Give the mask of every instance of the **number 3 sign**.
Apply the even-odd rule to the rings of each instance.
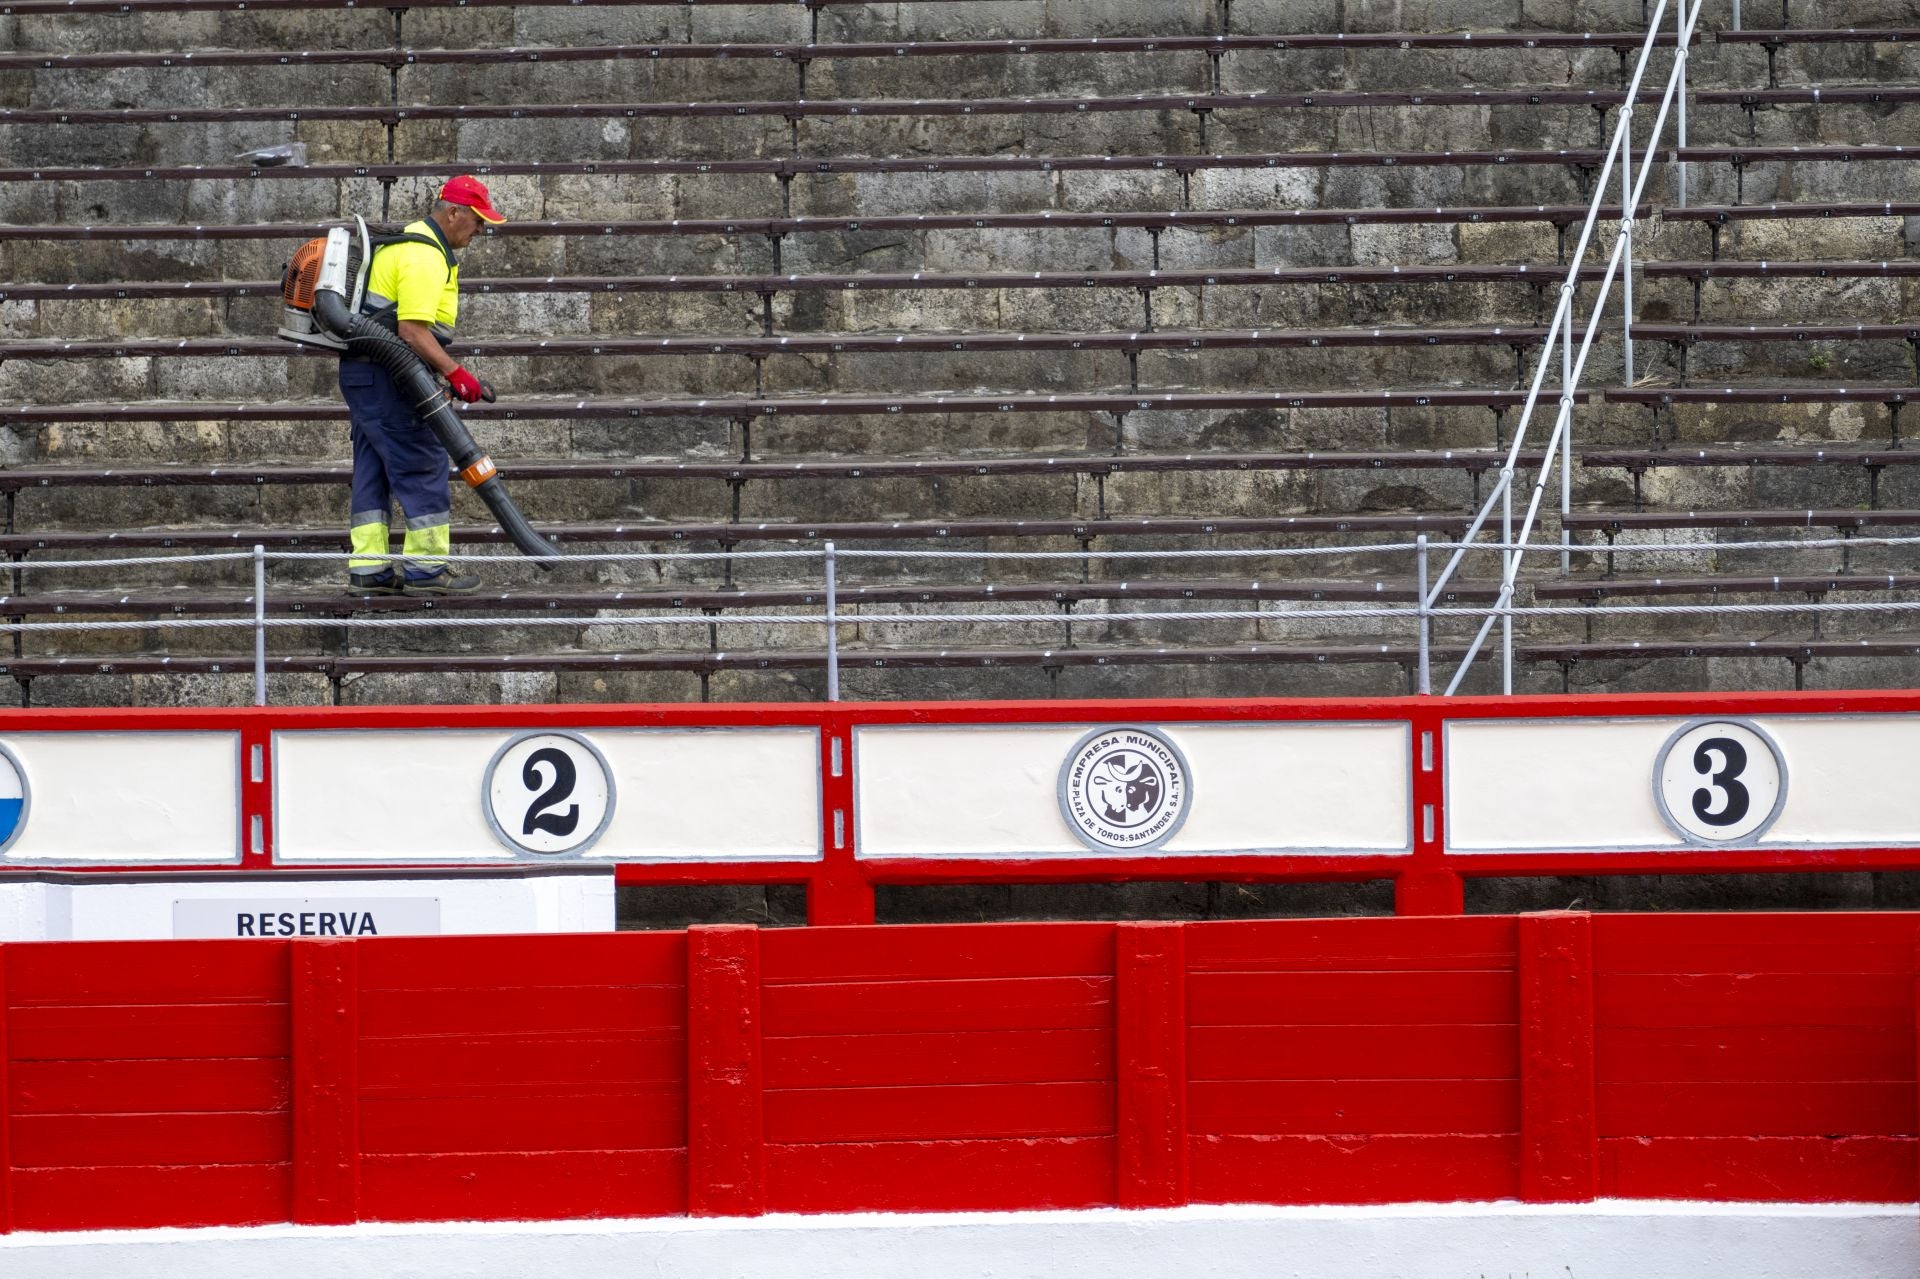
[[[601,836],[611,817],[616,796],[611,772],[599,751],[582,738],[569,733],[535,732],[516,737],[496,752],[488,768],[483,795],[484,810],[493,833],[511,851],[548,857],[583,853]]]
[[[1760,727],[1746,720],[1702,720],[1686,724],[1669,737],[1656,759],[1653,774],[1654,797],[1665,823],[1690,844],[1722,846],[1756,842],[1777,819],[1786,798],[1787,770],[1777,745]]]

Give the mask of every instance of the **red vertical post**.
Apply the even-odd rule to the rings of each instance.
[[[1395,912],[1399,915],[1458,915],[1464,913],[1464,883],[1462,877],[1445,865],[1444,717],[1437,712],[1420,711],[1409,715],[1412,840],[1408,869],[1395,878]]]
[[[1117,1203],[1124,1208],[1184,1206],[1189,1200],[1188,1159],[1184,926],[1177,923],[1124,923],[1116,925],[1116,1057],[1118,1104]]]
[[[263,722],[244,727],[240,735],[241,859],[243,866],[264,868],[272,865],[273,838],[272,730]]]
[[[348,1224],[358,1220],[359,1159],[357,1054],[358,1048],[358,943],[343,940],[288,942],[291,970],[293,1177],[293,1221],[298,1224]]]
[[[760,1215],[766,1209],[760,1001],[761,991],[759,933],[753,925],[697,926],[688,930],[688,1212],[694,1216]]]
[[[1521,1198],[1532,1202],[1574,1202],[1594,1199],[1597,1185],[1597,1145],[1593,966],[1590,916],[1584,913],[1555,912],[1521,916],[1518,922],[1519,1035],[1521,1063]]]
[[[7,991],[6,969],[8,948],[0,944],[0,1234],[10,1233],[13,1227],[11,1180],[11,1158],[9,1138],[9,1038],[8,1034],[9,1006]]]
[[[857,862],[853,752],[854,724],[846,713],[831,710],[822,715],[820,744],[822,848],[821,868],[808,885],[807,912],[809,925],[872,924],[875,919],[874,891]]]

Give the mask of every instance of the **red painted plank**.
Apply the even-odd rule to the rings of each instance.
[[[1821,1202],[1912,1202],[1920,1192],[1916,1163],[1920,1143],[1909,1137],[1808,1137],[1652,1138],[1604,1138],[1599,1142],[1601,1195],[1638,1198]]]
[[[508,1027],[517,1033],[652,1029],[683,1032],[686,1012],[684,983],[644,986],[592,985],[415,990],[378,990],[363,992],[360,1015],[362,1033],[371,1038],[398,1038],[435,1035],[481,1035]]]
[[[357,1219],[359,1170],[358,989],[358,947],[352,941],[300,941],[289,946],[291,973],[293,1094],[291,1113],[294,1154],[293,1220],[299,1224],[349,1224]]]
[[[1287,1134],[1446,1134],[1510,1133],[1519,1131],[1519,1087],[1514,1079],[1462,1080],[1299,1081],[1280,1086],[1270,1082],[1193,1082],[1189,1090],[1189,1123],[1194,1133],[1246,1135]]]
[[[292,1143],[288,1116],[283,1110],[256,1113],[236,1112],[96,1115],[21,1115],[12,1119],[13,1159],[19,1168],[283,1163],[291,1159]]]
[[[1121,1207],[1172,1207],[1188,1202],[1187,1059],[1183,925],[1132,923],[1118,925],[1116,934],[1118,1155],[1117,1201]]]
[[[1599,1034],[1599,1076],[1608,1083],[1679,1081],[1901,1081],[1915,1078],[1915,1047],[1912,1027],[1815,1026],[1609,1029]]]
[[[251,1225],[285,1222],[289,1218],[291,1175],[288,1164],[25,1169],[14,1175],[14,1225],[16,1230],[53,1230]]]
[[[150,942],[23,943],[10,946],[9,1001],[16,1007],[42,1004],[73,1005],[83,1001],[98,1004],[158,1004],[260,1002],[286,1002],[288,983],[283,942],[235,941]]]
[[[686,1076],[685,1041],[672,1033],[647,1030],[627,1032],[534,1033],[361,1040],[361,1088],[370,1096],[436,1096],[504,1088],[545,1091],[556,1085],[599,1084],[679,1084]]]
[[[290,1064],[284,1059],[218,1059],[214,1060],[144,1060],[109,1062],[14,1062],[11,1073],[8,1107],[13,1114],[96,1114],[222,1111],[265,1111],[285,1108],[290,1102]]]
[[[1197,1203],[1263,1203],[1302,1204],[1453,1200],[1492,1200],[1518,1197],[1518,1137],[1511,1135],[1331,1136],[1194,1136],[1191,1148],[1193,1201]]]
[[[1530,1202],[1580,1202],[1594,1199],[1596,1184],[1596,1070],[1591,917],[1585,914],[1556,913],[1522,917],[1518,926],[1520,946],[1518,980],[1520,996],[1522,1133],[1520,1181],[1522,1197]]]
[[[1914,1135],[1917,1098],[1912,1080],[1892,1082],[1809,1083],[1679,1082],[1620,1084],[1601,1082],[1598,1091],[1599,1132],[1604,1136],[1807,1136]]]
[[[688,1210],[692,1215],[758,1215],[766,1210],[763,1048],[759,1010],[762,975],[761,933],[754,927],[722,926],[690,929],[687,936],[688,1032],[686,1047]]]
[[[1103,1028],[1113,1025],[1113,985],[1111,977],[1073,976],[983,980],[901,981],[768,986],[763,997],[764,1032],[770,1037],[806,1034],[900,1033],[904,1032]]]
[[[477,990],[578,985],[599,980],[612,985],[684,985],[684,934],[672,932],[635,932],[611,934],[566,934],[518,937],[510,946],[491,936],[363,939],[362,989],[428,990],[438,988]]]
[[[1912,944],[1920,932],[1920,922],[1909,912],[1743,912],[1624,914],[1597,917],[1595,935],[1596,961],[1604,951],[1610,958],[1642,947],[1684,943],[1705,947],[1758,944],[1796,944],[1814,946],[1873,944]]]
[[[611,1151],[587,1152],[407,1155],[366,1155],[361,1162],[361,1219],[365,1221],[519,1220],[680,1215],[686,1211],[686,1158],[682,1150]]]
[[[810,1145],[775,1144],[768,1147],[768,1209],[773,1211],[818,1212],[862,1210],[937,1211],[1081,1208],[1113,1204],[1115,1189],[1115,1140],[1105,1136],[1069,1139]]]
[[[1240,1079],[1288,1080],[1459,1079],[1514,1078],[1519,1070],[1518,1029],[1511,1025],[1478,1026],[1351,1025],[1294,1027],[1276,1026],[1195,1028],[1189,1035],[1189,1071],[1194,1080],[1218,1081]],[[1367,1016],[1372,1010],[1361,1006],[1352,1010],[1355,1016]]]
[[[981,1032],[767,1038],[764,1045],[766,1083],[769,1088],[818,1088],[916,1085],[1111,1080],[1114,1068],[1113,1031],[1105,1028],[1094,1030],[986,1031]]]
[[[1512,968],[1515,952],[1513,920],[1501,917],[1387,917],[1361,919],[1210,922],[1189,925],[1188,964],[1193,971],[1419,971]]]
[[[769,1090],[764,1100],[767,1140],[791,1143],[818,1143],[1042,1137],[1106,1136],[1116,1131],[1116,1099],[1112,1082],[809,1090]]]
[[[1889,912],[1876,914],[1608,916],[1603,919],[1595,931],[1595,964],[1599,973],[1749,973],[1782,972],[1847,974],[1910,972],[1917,924],[1910,914]]]
[[[12,1053],[19,1060],[63,1060],[149,1058],[263,1057],[285,1054],[290,1023],[286,1004],[250,1002],[227,1004],[207,1003],[63,1006],[31,1005],[12,1011]]]
[[[1837,982],[1832,976],[1796,973],[1724,973],[1705,975],[1609,975],[1596,989],[1596,1023],[1602,1028],[1637,1027],[1855,1026],[1896,1027],[1913,1022],[1912,995],[1907,974],[1859,974]]]
[[[686,1144],[687,1123],[685,1091],[673,1088],[641,1091],[533,1094],[511,1097],[457,1097],[362,1101],[361,1108],[361,1147],[365,1154],[419,1154],[683,1148]]]
[[[1446,1024],[1514,1024],[1517,1020],[1517,995],[1511,967],[1479,971],[1402,972],[1212,972],[1192,974],[1187,987],[1188,1016],[1192,1026],[1311,1025],[1348,1025],[1357,1020],[1356,1009],[1365,1009],[1365,1020],[1374,1023]]]
[[[859,928],[772,929],[762,940],[765,979],[768,986],[798,983],[1045,977],[1072,975],[1111,977],[1114,927],[1108,924],[1064,924],[940,925],[890,926],[884,930],[885,944],[877,944],[874,935]]]
[[[1833,944],[1759,941],[1718,945],[1673,939],[1609,956],[1610,967],[1597,969],[1602,975],[1671,973],[1686,974],[1734,973],[1739,974],[1794,973],[1850,977],[1862,974],[1901,974],[1903,964],[1911,965],[1910,946],[1904,942]]]

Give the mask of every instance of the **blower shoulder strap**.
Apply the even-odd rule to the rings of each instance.
[[[369,242],[372,254],[376,254],[383,248],[402,243],[419,243],[437,249],[442,255],[450,273],[457,264],[449,247],[437,237],[409,231],[369,227]]]

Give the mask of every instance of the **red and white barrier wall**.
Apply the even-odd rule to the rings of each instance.
[[[1906,776],[1920,751],[1920,693],[1442,700],[501,707],[0,712],[0,939],[257,935],[263,915],[312,936],[348,917],[388,934],[611,928],[613,883],[803,883],[812,923],[870,923],[876,884],[1133,879],[1394,880],[1401,914],[1458,914],[1467,876],[1920,867],[1920,792]],[[239,906],[181,906],[214,898],[223,882]],[[110,902],[95,890],[108,881],[127,888]]]
[[[1041,924],[826,928],[536,937],[12,944],[0,947],[0,1230],[47,1232],[158,1227],[835,1213],[1127,1209],[1457,1201],[1748,1200],[1908,1205],[1899,1227],[1911,1244],[1920,1159],[1915,1002],[1920,916],[1886,915],[1535,916],[1161,924]]]

